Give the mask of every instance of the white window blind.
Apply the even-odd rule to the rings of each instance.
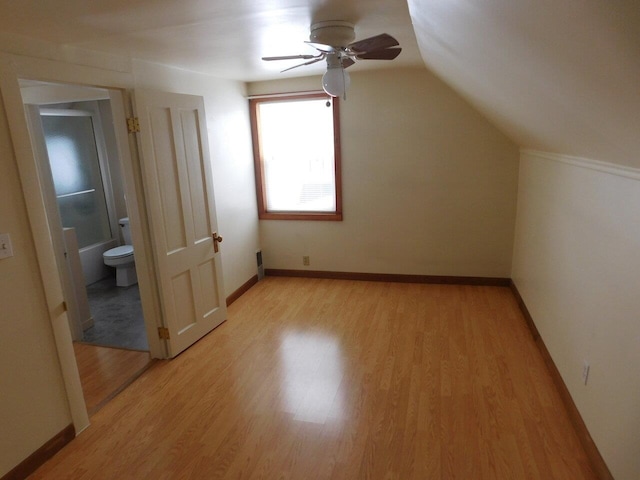
[[[332,108],[327,107],[327,99],[297,99],[262,103],[258,107],[258,116],[263,167],[266,209],[272,212],[331,212],[336,210],[336,199],[333,113]]]

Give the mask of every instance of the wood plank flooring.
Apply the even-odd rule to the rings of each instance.
[[[298,479],[587,479],[596,479],[510,290],[502,287],[398,284],[336,280],[279,278],[271,277],[260,282],[229,307],[229,320],[174,360],[155,363],[146,373],[92,417],[92,425],[34,474],[32,478],[115,479],[233,478]]]
[[[148,352],[103,347],[74,342],[74,349],[86,405],[90,416],[94,413],[134,380],[147,368],[151,360]]]

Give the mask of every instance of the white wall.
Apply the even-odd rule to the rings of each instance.
[[[101,100],[96,102],[102,124],[108,158],[109,172],[111,180],[113,195],[117,218],[122,218],[128,216],[125,199],[124,184],[121,166],[121,160],[119,157],[113,123],[113,115],[108,100]],[[118,236],[122,237],[118,230]]]
[[[640,171],[566,157],[524,151],[521,157],[517,222],[513,263],[513,279],[591,434],[616,480],[640,479],[640,318]],[[587,385],[582,384],[582,370],[585,359],[591,366]]]
[[[424,68],[353,73],[347,101],[341,103],[341,129],[344,221],[340,222],[259,221],[265,268],[431,275],[506,277],[510,276],[517,187],[518,150],[513,143],[448,87]],[[315,77],[248,84],[250,94],[320,89],[320,79]],[[310,267],[302,267],[302,255],[310,255]]]
[[[10,233],[14,252],[13,258],[0,259],[0,477],[71,423],[71,417],[59,364],[34,246],[9,133],[4,107],[0,98],[0,197],[0,233]]]

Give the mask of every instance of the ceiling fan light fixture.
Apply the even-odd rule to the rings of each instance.
[[[385,33],[355,41],[355,32],[353,23],[342,21],[326,21],[317,23],[311,25],[310,41],[306,43],[317,50],[317,54],[273,56],[269,57],[262,57],[264,61],[302,59],[307,61],[282,70],[284,72],[300,67],[317,63],[326,59],[327,70],[322,79],[323,90],[332,97],[343,97],[346,101],[346,92],[350,85],[350,75],[344,70],[360,60],[393,60],[402,52],[397,40],[389,34]]]
[[[323,76],[322,81],[324,91],[332,97],[344,97],[350,85],[350,74],[341,66],[334,67],[329,67]]]

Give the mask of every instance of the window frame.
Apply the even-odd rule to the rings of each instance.
[[[339,99],[322,92],[301,92],[293,94],[278,94],[255,97],[249,99],[251,128],[255,174],[255,181],[258,210],[258,216],[260,220],[300,220],[323,221],[342,221],[342,196],[341,163],[340,129],[339,114]],[[336,206],[335,211],[327,212],[285,211],[267,211],[266,193],[264,179],[264,172],[260,138],[258,106],[263,103],[279,103],[288,101],[305,100],[310,99],[325,99],[332,102],[333,118],[335,194]]]

